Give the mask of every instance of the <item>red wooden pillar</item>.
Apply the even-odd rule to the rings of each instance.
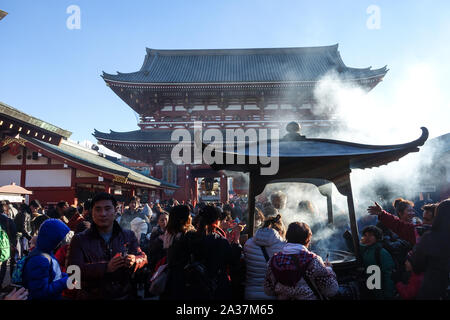
[[[198,178],[192,178],[192,191],[193,197],[192,201],[194,208],[196,204],[197,204],[198,200]]]
[[[75,180],[76,180],[76,169],[72,168],[71,169],[71,191],[72,189],[74,193],[73,204],[76,206],[78,203],[77,192]],[[50,158],[49,159],[50,161]]]
[[[109,183],[107,182],[105,182],[104,186],[105,184],[105,192],[107,193],[111,193],[111,187]]]
[[[137,194],[136,193],[135,187],[132,187],[131,190],[131,197],[133,197]]]
[[[27,150],[24,146],[23,148],[22,153],[22,160],[21,173],[20,182],[20,186],[24,188],[26,187],[26,183],[25,178],[26,180],[26,156]]]
[[[226,203],[228,200],[228,188],[227,177],[222,173],[220,177],[220,200],[222,203]]]
[[[185,182],[184,191],[185,189],[184,199],[181,199],[187,202],[187,200],[191,199],[192,195],[192,194],[191,190],[192,186],[190,175],[190,172],[188,166],[184,166],[184,177],[183,177]]]

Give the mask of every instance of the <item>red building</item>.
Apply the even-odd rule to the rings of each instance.
[[[181,128],[193,131],[194,121],[202,121],[203,128],[228,129],[272,128],[283,129],[288,122],[297,121],[301,124],[303,133],[334,129],[338,124],[327,111],[321,113],[313,112],[316,104],[313,93],[316,84],[323,76],[331,72],[337,74],[342,80],[362,87],[369,91],[381,81],[387,72],[386,67],[375,69],[368,68],[360,69],[347,67],[341,59],[337,45],[321,47],[205,50],[159,50],[149,49],[140,70],[132,73],[102,74],[107,85],[140,116],[139,126],[140,130],[128,132],[114,132],[106,133],[95,131],[94,135],[101,144],[118,153],[148,164],[152,175],[158,178],[182,186],[173,196],[180,200],[196,198],[204,185],[212,196],[209,200],[219,200],[223,202],[228,199],[228,177],[223,173],[213,171],[208,165],[174,164],[170,158],[172,148],[178,142],[170,140],[173,130]]]
[[[88,149],[68,140],[71,133],[24,113],[0,102],[0,185],[7,185],[14,183],[34,192],[28,200],[39,199],[43,204],[54,203],[63,200],[71,204],[91,198],[96,192],[104,191],[113,193],[120,199],[126,200],[135,195],[139,195],[146,200],[161,199],[163,190],[175,190],[177,186],[164,183],[157,179],[140,174],[118,162],[117,159],[100,153],[96,150]]]

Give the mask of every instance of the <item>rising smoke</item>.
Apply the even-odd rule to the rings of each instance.
[[[353,85],[332,72],[321,79],[315,90],[314,95],[317,104],[312,111],[317,115],[327,114],[340,121],[340,125],[331,131],[315,130],[306,130],[306,136],[310,138],[326,138],[368,144],[390,145],[409,142],[418,138],[421,134],[420,127],[426,126],[430,133],[429,139],[449,132],[448,120],[450,116],[449,100],[439,88],[441,80],[438,69],[431,63],[419,63],[409,67],[401,78],[391,85],[392,94],[387,94],[377,87],[373,92],[368,93],[363,89]],[[422,190],[423,181],[430,181],[430,173],[424,169],[431,165],[434,155],[439,152],[439,147],[427,142],[418,153],[412,153],[393,163],[377,168],[352,171],[351,178],[357,219],[367,216],[366,208],[375,201],[385,205],[392,202],[397,196],[414,200]],[[327,216],[326,198],[321,195],[315,186],[309,186],[296,183],[274,184],[266,186],[265,194],[269,195],[276,191],[281,191],[288,196],[287,205],[283,212],[284,222],[303,221],[311,225],[326,222]],[[342,249],[342,243],[337,244],[335,240],[348,225],[348,212],[346,200],[333,185],[333,203],[335,227],[319,228],[313,238],[321,243],[321,247]],[[315,218],[299,213],[297,206],[300,200],[311,200],[319,212]],[[418,212],[421,208],[415,208]]]

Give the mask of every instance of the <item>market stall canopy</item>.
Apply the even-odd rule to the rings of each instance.
[[[23,196],[21,195],[31,195],[32,193],[33,192],[26,189],[16,185],[15,183],[10,184],[12,185],[7,185],[0,187],[0,201],[4,201],[6,200],[12,203],[20,203],[24,201],[25,200]]]
[[[13,183],[11,184],[0,187],[0,194],[20,194],[31,195],[33,192],[26,189]]]

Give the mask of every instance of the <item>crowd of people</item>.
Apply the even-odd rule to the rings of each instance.
[[[189,300],[254,300],[276,299],[291,300],[321,300],[342,298],[343,288],[331,262],[315,253],[311,247],[317,228],[324,227],[320,223],[309,226],[302,217],[314,217],[316,208],[308,199],[298,203],[298,220],[287,224],[283,216],[287,196],[277,191],[264,201],[257,201],[254,234],[249,231],[247,202],[240,199],[223,204],[180,202],[174,199],[153,203],[141,203],[139,197],[132,197],[126,206],[109,193],[100,193],[84,203],[72,207],[65,201],[43,208],[38,200],[18,205],[3,201],[0,208],[0,270],[1,300],[47,299],[87,300],[98,299],[126,300],[131,299]],[[358,299],[448,299],[450,263],[450,199],[422,206],[423,214],[420,219],[413,209],[414,203],[400,198],[393,202],[394,213],[389,213],[375,202],[358,224],[370,217],[377,217],[377,224],[363,225],[358,251],[354,249],[352,234],[347,231],[341,236],[351,252],[359,252],[358,260],[365,269],[376,264],[381,272],[380,287],[369,289],[366,284],[369,274],[362,272],[359,279]],[[80,277],[76,278],[73,266],[78,268]]]

